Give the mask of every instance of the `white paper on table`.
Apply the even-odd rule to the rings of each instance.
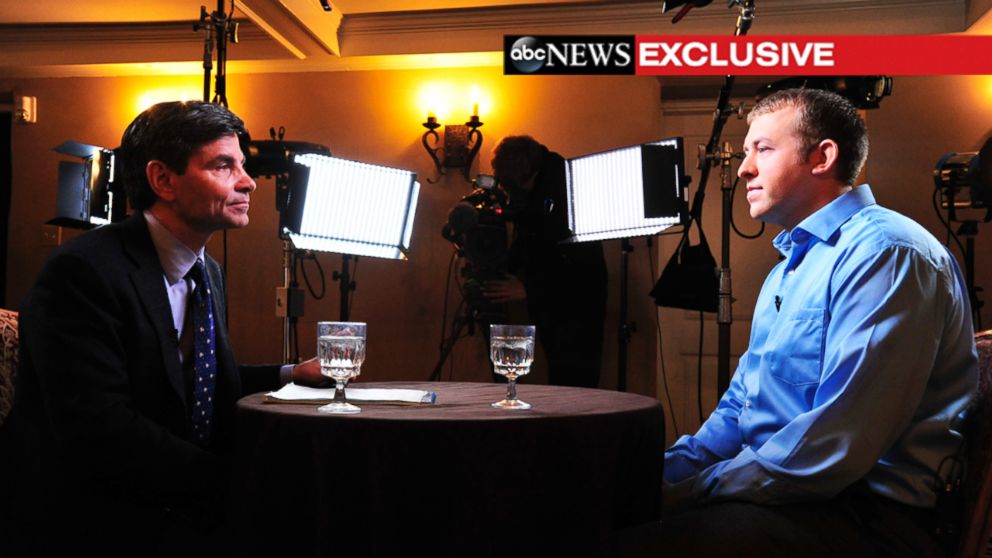
[[[345,388],[347,400],[359,402],[409,405],[434,404],[436,400],[436,393],[432,391],[396,388]],[[266,393],[266,402],[277,403],[325,403],[333,400],[335,390],[331,388],[322,389],[298,385],[294,383],[288,383],[275,392]]]

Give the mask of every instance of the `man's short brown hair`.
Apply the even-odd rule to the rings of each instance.
[[[794,131],[799,140],[803,156],[807,157],[820,142],[826,139],[834,140],[840,149],[836,167],[838,179],[848,186],[853,185],[867,158],[869,143],[866,124],[853,104],[838,94],[822,90],[797,88],[778,91],[759,101],[749,114],[747,120],[749,124],[759,116],[791,107],[797,108],[797,117]]]

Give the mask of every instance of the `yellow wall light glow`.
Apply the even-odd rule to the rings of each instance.
[[[469,89],[468,98],[471,104],[471,114],[480,116],[483,120],[492,115],[494,105],[491,96],[487,94],[483,88],[477,85],[474,85]]]
[[[461,124],[468,120],[472,115],[479,116],[483,121],[493,108],[492,98],[478,85],[466,85],[435,81],[421,85],[418,97],[418,107],[421,117],[435,116],[440,124]]]
[[[184,102],[194,100],[200,100],[200,96],[203,92],[197,92],[194,88],[188,87],[173,87],[169,88],[160,88],[152,90],[146,90],[138,96],[135,106],[137,113],[141,113],[148,108],[160,102],[175,101],[180,101]]]
[[[421,117],[436,116],[439,122],[444,122],[452,115],[450,94],[451,90],[449,84],[441,82],[430,82],[421,86],[418,98],[418,106]]]

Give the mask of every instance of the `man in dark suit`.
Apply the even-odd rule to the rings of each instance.
[[[0,490],[0,519],[27,556],[95,550],[104,555],[196,554],[217,542],[210,535],[222,521],[235,403],[244,393],[276,388],[290,379],[310,383],[320,381],[319,367],[313,360],[298,366],[238,366],[231,350],[224,318],[224,280],[218,264],[203,251],[214,231],[247,226],[250,195],[257,185],[244,171],[245,158],[238,139],[246,135],[242,120],[219,104],[174,102],[155,105],[137,117],[124,133],[117,163],[136,213],[121,223],[98,228],[67,243],[52,253],[20,311],[21,361],[13,410],[0,436],[1,467],[7,468]]]

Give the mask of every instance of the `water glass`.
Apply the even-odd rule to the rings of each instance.
[[[321,366],[321,373],[335,381],[335,395],[331,403],[318,408],[318,412],[337,414],[353,414],[362,411],[359,407],[347,402],[345,388],[349,380],[358,376],[366,353],[366,324],[361,322],[335,322],[323,321],[317,323],[318,358]]]
[[[528,374],[534,358],[535,332],[536,328],[532,325],[504,325],[492,324],[490,328],[490,355],[496,373],[505,376],[508,381],[506,398],[492,404],[493,407],[508,409],[529,409],[532,405],[517,399],[516,394],[516,378]]]

